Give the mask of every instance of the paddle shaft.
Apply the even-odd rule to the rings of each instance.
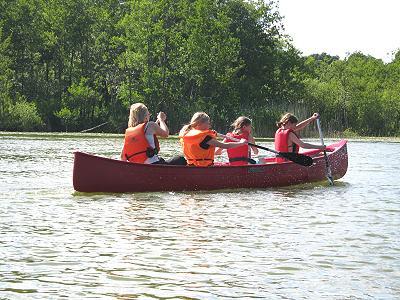
[[[279,152],[275,150],[265,147],[261,146],[248,142],[246,142],[248,145],[272,152],[295,163],[299,164],[303,166],[310,166],[314,163],[311,157],[301,154],[289,152]],[[239,142],[241,140],[232,137],[221,134],[218,133],[217,135],[233,141]]]
[[[276,154],[279,154],[279,152],[275,150],[269,148],[254,144],[250,142],[246,142],[248,145],[268,151],[272,152]],[[224,138],[229,139],[236,142],[240,142],[240,140],[236,138],[229,136],[224,135],[219,133],[217,133],[217,135]]]
[[[326,150],[323,151],[324,155],[326,172],[326,176],[331,186],[332,184],[333,186],[333,180],[330,166],[326,151]],[[316,120],[319,133],[320,137],[321,144],[324,146],[323,134],[322,131],[319,118],[316,119]]]

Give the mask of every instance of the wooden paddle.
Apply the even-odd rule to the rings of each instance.
[[[260,149],[261,149],[272,152],[286,159],[303,166],[311,166],[313,163],[313,159],[309,156],[297,153],[289,152],[281,152],[265,147],[248,142],[247,143],[248,145],[256,147]],[[235,138],[218,133],[217,134],[218,136],[238,142],[241,140]]]
[[[334,185],[334,183],[333,179],[329,162],[327,155],[326,150],[324,150],[325,167],[326,171],[326,176],[330,185]],[[322,129],[321,128],[319,116],[316,120],[319,133],[320,137],[321,144],[324,145]]]

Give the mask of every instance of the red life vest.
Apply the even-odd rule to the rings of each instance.
[[[188,165],[201,166],[208,166],[213,165],[214,159],[215,146],[210,146],[206,149],[201,148],[200,144],[202,143],[206,136],[210,136],[212,138],[216,138],[216,132],[212,130],[200,130],[192,129],[186,133],[182,136],[179,136],[181,142],[183,146],[183,153]]]
[[[159,144],[158,140],[154,134],[154,139],[156,147],[155,149],[151,147],[148,141],[145,136],[145,130],[147,123],[142,123],[134,127],[126,128],[124,143],[123,152],[124,156],[128,161],[136,163],[144,163],[147,159],[156,155],[159,151]]]
[[[289,152],[289,145],[288,143],[289,135],[292,131],[295,135],[296,133],[291,129],[286,129],[278,128],[275,134],[275,138],[274,140],[275,146],[275,150],[281,152]],[[294,142],[292,145],[292,152],[298,153],[299,149],[299,148]],[[277,162],[281,162],[288,161],[285,159],[277,156],[276,160]]]
[[[244,145],[235,148],[227,149],[228,156],[230,163],[230,165],[235,166],[246,165],[249,163],[249,159],[251,156],[251,152],[249,151],[249,147],[248,145]],[[244,132],[240,134],[227,133],[226,136],[229,136],[224,140],[227,142],[233,142],[235,141],[229,139],[229,137],[234,137],[232,138],[239,139],[244,139],[248,140],[249,136],[249,132]]]

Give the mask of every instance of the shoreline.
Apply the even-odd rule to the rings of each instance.
[[[114,138],[123,138],[123,134],[113,133],[91,133],[69,132],[14,132],[0,131],[0,137],[7,136],[35,137],[45,137],[74,138],[78,137],[95,138],[103,138],[107,137]],[[325,139],[334,140],[346,139],[350,141],[357,142],[379,142],[400,143],[400,137],[375,137],[353,136],[349,137],[343,136],[331,136],[328,135],[324,136]],[[254,137],[258,141],[273,141],[275,138],[258,137]],[[179,139],[178,135],[171,135],[166,139]],[[310,139],[319,139],[319,135],[314,137],[308,137],[304,138],[305,140]]]

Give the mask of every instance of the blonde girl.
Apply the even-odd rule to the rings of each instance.
[[[157,136],[165,138],[169,136],[169,130],[165,122],[166,120],[166,115],[163,111],[158,113],[156,122],[150,121],[150,114],[146,106],[142,103],[136,103],[131,105],[129,114],[128,127],[125,132],[124,146],[121,152],[121,160],[125,160],[136,163],[155,164],[163,162],[163,160],[158,156],[159,146]]]
[[[208,166],[213,165],[215,148],[217,147],[225,149],[231,149],[246,144],[246,140],[243,139],[239,142],[225,143],[227,142],[221,142],[216,139],[217,133],[211,129],[210,117],[204,112],[196,112],[191,119],[190,124],[184,125],[179,134],[180,140],[183,146],[184,156],[188,165],[199,166]]]

